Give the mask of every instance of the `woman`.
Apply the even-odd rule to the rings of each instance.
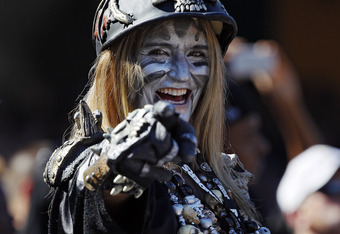
[[[257,214],[249,199],[246,186],[249,175],[242,167],[235,156],[222,154],[224,107],[224,69],[222,56],[236,32],[236,24],[219,1],[185,0],[139,0],[111,1],[101,1],[97,10],[93,33],[98,57],[92,72],[91,86],[75,116],[76,123],[71,138],[52,155],[44,173],[45,181],[55,188],[50,211],[50,233],[253,233],[270,232],[265,228],[260,228]]]

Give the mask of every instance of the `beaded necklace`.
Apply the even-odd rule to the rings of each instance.
[[[170,199],[173,205],[174,212],[177,216],[180,227],[178,231],[179,234],[195,233],[214,234],[222,233],[234,234],[253,233],[257,234],[262,233],[271,233],[267,228],[261,228],[255,220],[249,220],[243,211],[239,209],[236,203],[232,198],[232,194],[230,190],[226,190],[209,165],[205,162],[200,154],[197,154],[197,161],[199,165],[199,169],[195,172],[186,164],[181,165],[181,169],[188,177],[194,181],[196,185],[204,191],[206,197],[203,201],[196,197],[194,193],[194,189],[186,183],[181,173],[174,169],[171,170],[173,175],[171,181],[164,183],[167,188]]]

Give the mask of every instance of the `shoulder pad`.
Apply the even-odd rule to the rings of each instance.
[[[46,183],[53,187],[58,186],[59,184],[69,180],[75,172],[78,166],[92,151],[86,149],[93,145],[103,141],[103,132],[101,128],[101,113],[98,111],[92,113],[86,102],[82,100],[79,105],[79,111],[74,116],[77,129],[76,129],[74,138],[65,142],[62,146],[58,148],[54,151],[46,165],[44,173],[44,179]]]
[[[57,186],[62,183],[69,180],[74,174],[79,164],[93,152],[90,150],[86,150],[91,146],[103,140],[102,134],[98,134],[91,137],[81,139],[77,141],[73,140],[66,141],[62,146],[58,148],[54,151],[46,165],[44,173],[44,179],[46,183],[53,187]]]

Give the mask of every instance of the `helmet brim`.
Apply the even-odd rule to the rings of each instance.
[[[222,4],[218,0],[215,4],[211,3],[206,3],[206,11],[192,11],[176,12],[173,1],[166,1],[156,6],[152,5],[150,0],[130,0],[126,1],[119,1],[119,10],[128,17],[131,17],[131,21],[127,24],[114,18],[109,8],[109,1],[103,1],[99,6],[96,13],[93,28],[93,39],[96,49],[97,55],[102,51],[113,45],[118,40],[133,30],[155,22],[161,22],[176,18],[201,18],[211,21],[214,30],[220,45],[222,53],[225,53],[230,43],[237,33],[237,26],[235,21],[227,12]]]

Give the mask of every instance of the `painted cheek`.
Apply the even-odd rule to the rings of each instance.
[[[209,73],[210,70],[208,66],[197,66],[199,67],[195,67],[193,70],[193,74],[197,76],[204,76],[208,77]]]
[[[203,90],[207,84],[209,79],[208,75],[196,75],[198,76],[194,76],[194,78],[193,78],[195,83],[196,89],[194,92],[194,95],[196,92],[198,96]]]
[[[139,101],[139,106],[137,107],[141,108],[145,106],[147,104],[153,104],[155,102],[155,98],[152,90],[150,86],[149,88],[149,85],[145,85],[142,90],[141,93]]]
[[[167,72],[169,69],[167,64],[166,63],[160,64],[162,63],[151,63],[146,66],[142,68],[142,70],[145,76],[150,76],[152,74],[159,73],[163,71],[163,72]]]

